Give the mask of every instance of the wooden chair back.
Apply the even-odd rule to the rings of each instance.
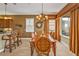
[[[50,49],[50,42],[48,38],[44,37],[40,37],[37,41],[36,39],[35,46],[36,50],[38,54],[39,55],[43,55],[41,54],[45,55],[49,55]]]

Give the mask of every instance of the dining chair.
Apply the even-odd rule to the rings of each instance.
[[[2,40],[5,40],[4,51],[4,53],[6,49],[9,49],[9,52],[12,52],[13,47],[16,48],[16,46],[14,42],[15,42],[12,36],[13,35],[3,35],[2,38]]]
[[[50,40],[46,37],[40,37],[39,39],[35,41],[35,49],[38,55],[39,56],[44,55],[48,56],[50,51],[51,45]]]
[[[34,32],[31,34],[32,36],[31,35],[32,39],[30,41],[30,45],[31,53],[31,57],[33,55],[35,47],[35,41],[36,41],[38,36],[36,32]]]

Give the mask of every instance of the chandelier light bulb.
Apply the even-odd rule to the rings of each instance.
[[[48,19],[48,16],[45,16],[46,19]]]
[[[39,17],[41,18],[42,16],[40,13]]]
[[[40,20],[40,17],[37,19]]]
[[[36,16],[37,19],[40,17]]]
[[[4,19],[9,19],[6,17],[4,17]]]
[[[39,20],[41,20],[46,21],[44,20],[48,19],[48,16],[44,14],[43,13],[43,2],[42,5],[42,13],[39,15],[35,17]]]

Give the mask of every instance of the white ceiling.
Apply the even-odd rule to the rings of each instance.
[[[14,3],[10,3],[7,5],[7,9],[6,14],[9,15],[36,15],[41,13],[42,11],[42,3],[20,3],[12,4]],[[43,13],[46,14],[57,14],[57,12],[59,12],[63,7],[67,5],[67,3],[43,3]],[[5,5],[1,3],[0,4],[0,15],[4,15],[5,13]]]

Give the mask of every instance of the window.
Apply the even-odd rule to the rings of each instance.
[[[70,24],[70,17],[62,17],[61,22],[61,31],[62,35],[67,36],[69,36],[69,32]]]
[[[50,31],[55,32],[55,20],[51,20],[53,19],[49,20],[49,32],[52,32]]]
[[[34,18],[26,18],[26,32],[34,32]]]

